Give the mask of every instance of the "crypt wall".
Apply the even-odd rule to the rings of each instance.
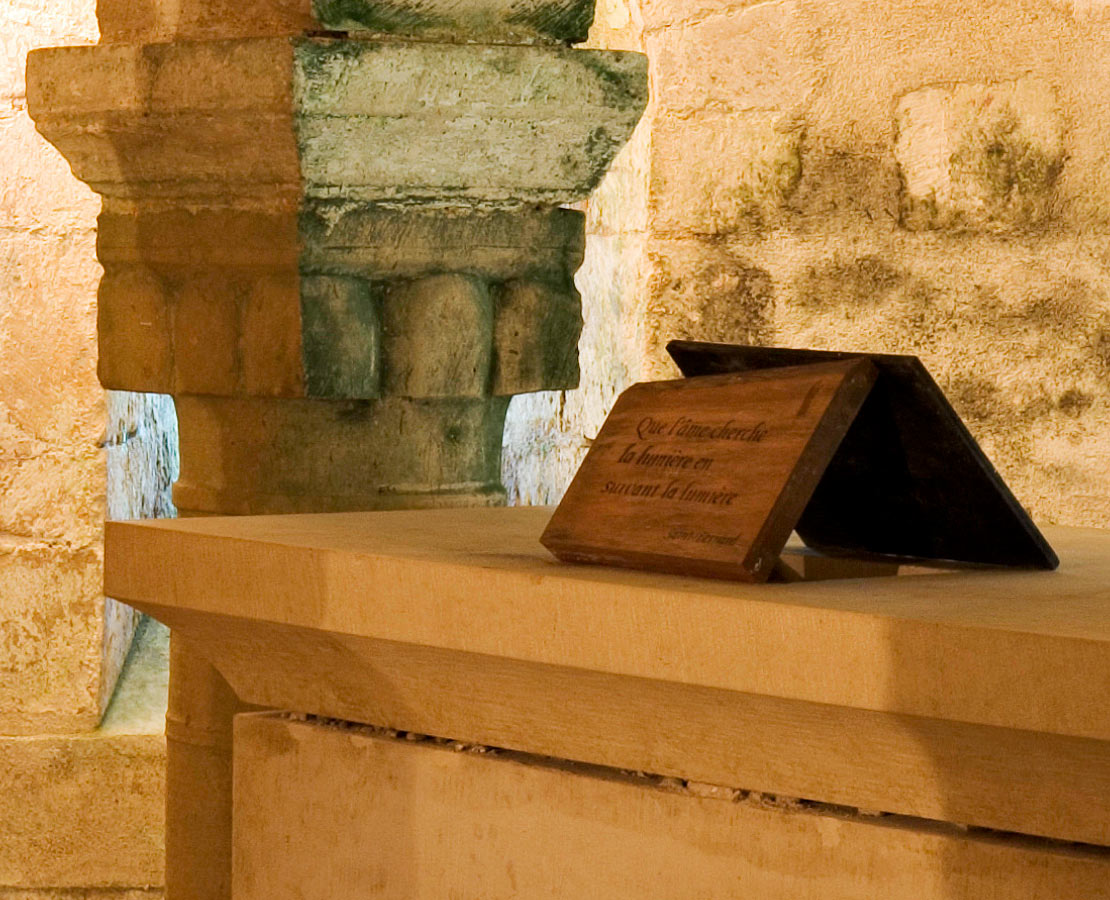
[[[1043,523],[1110,524],[1110,242],[1107,235],[1110,4],[1095,0],[1008,0],[988,5],[952,0],[786,0],[754,4],[719,0],[600,0],[590,43],[649,54],[653,104],[599,192],[588,202],[588,255],[576,281],[583,296],[582,385],[577,391],[516,397],[506,432],[504,478],[514,503],[557,500],[617,393],[631,381],[673,375],[661,348],[672,337],[908,352],[922,356],[1020,498]],[[36,132],[25,112],[22,57],[32,47],[96,41],[94,0],[3,0],[0,9],[0,495],[0,773],[40,773],[17,789],[0,775],[0,811],[37,810],[20,824],[27,841],[0,844],[0,890],[93,887],[113,893],[158,883],[161,745],[149,716],[121,732],[99,727],[131,641],[134,617],[98,594],[102,518],[165,514],[175,465],[172,409],[163,398],[102,392],[95,378],[96,198]],[[132,805],[99,802],[125,781]],[[148,713],[157,678],[132,695]],[[65,868],[44,865],[84,842]],[[67,785],[46,801],[31,792]],[[55,828],[69,814],[70,832]]]
[[[582,388],[576,392],[515,398],[506,435],[505,482],[519,503],[557,499],[618,392],[631,381],[675,375],[662,349],[670,337],[919,354],[1020,499],[1042,523],[1110,525],[1110,206],[1106,200],[1110,178],[1110,4],[1100,0],[901,0],[895,3],[860,0],[600,0],[591,40],[599,46],[643,50],[649,57],[652,103],[589,210],[590,242],[577,282],[585,300]]]
[[[0,4],[0,819],[0,896],[53,897],[80,888],[95,888],[112,897],[161,883],[162,797],[165,633],[152,623],[143,625],[125,677],[120,679],[139,622],[132,609],[101,597],[103,520],[107,517],[164,516],[172,510],[168,490],[176,468],[176,438],[172,405],[161,396],[103,392],[96,378],[96,293],[101,271],[94,255],[99,198],[71,175],[68,165],[37,133],[26,109],[24,71],[26,51],[36,46],[93,42],[98,38],[94,0],[6,0]]]

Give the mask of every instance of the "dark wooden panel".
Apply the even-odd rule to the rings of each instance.
[[[1053,569],[1059,564],[1057,556],[996,471],[918,358],[911,356],[849,353],[674,341],[667,348],[686,377],[753,371],[866,357],[879,369],[879,379],[818,485],[795,530],[808,545],[824,552],[891,556],[906,559],[948,560],[963,563]]]

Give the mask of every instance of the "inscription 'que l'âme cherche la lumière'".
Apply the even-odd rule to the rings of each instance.
[[[628,444],[620,453],[616,461],[639,472],[648,471],[671,476],[647,481],[632,478],[606,481],[602,487],[602,494],[722,506],[730,506],[740,492],[706,486],[699,480],[712,471],[716,458],[705,453],[705,444],[732,445],[739,443],[759,444],[770,434],[765,423],[743,424],[731,419],[722,424],[702,422],[683,416],[672,420],[647,416],[638,421],[636,433],[639,440]],[[703,445],[689,449],[674,446],[676,442]]]

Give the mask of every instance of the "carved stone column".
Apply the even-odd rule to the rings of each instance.
[[[509,398],[516,393],[576,386],[580,303],[571,279],[583,253],[583,215],[559,206],[586,198],[638,120],[647,96],[644,58],[636,54],[568,49],[590,26],[593,0],[484,0],[374,3],[353,0],[277,0],[249,3],[208,0],[101,0],[100,45],[35,51],[28,60],[28,101],[39,130],[65,154],[77,175],[103,196],[97,252],[105,273],[99,291],[100,378],[105,387],[173,394],[180,426],[181,474],[173,496],[182,514],[247,514],[498,503],[501,430]],[[238,702],[213,668],[179,644],[173,656],[168,741],[167,893],[171,900],[214,900],[229,894],[229,724]]]

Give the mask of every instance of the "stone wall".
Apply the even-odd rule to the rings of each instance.
[[[0,4],[0,328],[0,823],[0,897],[51,897],[77,889],[122,890],[160,883],[163,685],[116,702],[111,722],[101,725],[131,647],[137,618],[131,609],[101,596],[103,518],[167,514],[176,454],[172,404],[163,397],[104,392],[97,381],[96,293],[101,271],[95,258],[97,197],[73,177],[66,162],[36,131],[26,109],[24,71],[26,51],[36,46],[96,41],[95,0],[6,0]],[[150,625],[147,667],[155,681],[164,638]],[[131,672],[142,670],[132,654]]]
[[[964,0],[778,0],[760,3],[715,0],[602,0],[590,39],[596,45],[645,50],[650,59],[652,105],[604,186],[590,201],[588,256],[577,281],[586,305],[581,390],[514,400],[507,431],[506,482],[518,503],[557,499],[614,397],[630,380],[674,375],[662,349],[670,337],[917,354],[924,360],[1022,502],[1043,522],[1110,526],[1110,141],[1110,5],[1103,0],[1007,0],[986,4]]]

